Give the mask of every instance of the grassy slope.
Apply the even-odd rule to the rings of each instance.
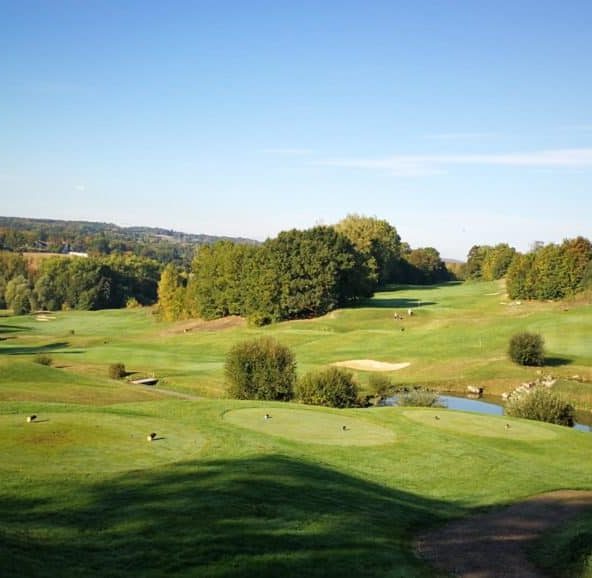
[[[441,420],[433,420],[433,410],[387,408],[343,411],[227,400],[173,401],[148,390],[105,379],[107,364],[122,360],[129,369],[165,376],[165,385],[197,393],[221,393],[224,352],[236,341],[252,335],[272,334],[294,347],[301,371],[324,363],[351,358],[412,362],[410,368],[396,373],[397,380],[465,383],[480,379],[492,384],[521,380],[534,374],[504,360],[508,335],[521,328],[544,331],[553,358],[571,360],[571,364],[553,366],[553,373],[590,375],[592,352],[580,344],[590,336],[592,314],[585,304],[563,312],[558,304],[501,305],[496,284],[385,292],[362,308],[339,311],[318,320],[291,322],[263,329],[234,328],[221,332],[174,333],[175,325],[157,324],[147,311],[67,312],[46,323],[30,318],[2,318],[0,353],[0,433],[5,447],[0,462],[0,566],[3,576],[141,575],[146,576],[434,576],[433,572],[414,557],[410,545],[416,531],[457,516],[547,490],[563,488],[592,489],[592,435],[553,426],[512,420],[508,431],[503,418],[438,411]],[[406,309],[419,296],[424,303],[412,318],[395,323],[392,308]],[[49,353],[60,368],[45,368],[30,361],[37,352]],[[263,413],[271,412],[274,431],[264,431]],[[25,415],[37,413],[41,422],[27,425]],[[360,441],[360,445],[342,443],[341,433]],[[149,444],[144,437],[154,430],[160,439]]]
[[[541,332],[545,338],[551,366],[544,370],[565,378],[577,375],[592,383],[592,307],[587,304],[538,303],[508,304],[504,298],[502,284],[495,282],[424,288],[407,288],[381,293],[361,307],[336,311],[320,319],[282,323],[264,329],[237,327],[221,331],[176,331],[176,324],[159,324],[147,310],[57,313],[50,322],[39,322],[31,318],[6,318],[3,324],[17,329],[7,335],[14,338],[0,343],[0,367],[6,358],[1,353],[33,354],[40,351],[51,355],[60,364],[74,372],[105,378],[108,363],[123,362],[129,370],[158,374],[167,386],[191,393],[219,397],[224,394],[223,367],[225,354],[236,341],[263,334],[274,336],[294,349],[301,372],[335,361],[366,358],[391,362],[411,361],[409,368],[391,374],[397,383],[425,383],[448,389],[464,389],[468,383],[485,385],[490,393],[499,394],[525,380],[536,378],[536,370],[516,366],[507,359],[507,344],[512,333],[524,330]],[[560,386],[573,396],[580,398],[582,406],[592,407],[592,395],[588,388],[567,381]],[[393,319],[393,311],[405,312],[411,306],[416,314],[399,322]],[[366,383],[368,373],[360,372],[360,382]]]

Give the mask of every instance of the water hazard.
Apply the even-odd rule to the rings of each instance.
[[[478,399],[461,397],[449,395],[442,395],[438,397],[442,404],[449,409],[454,410],[466,411],[494,415],[504,415],[504,407],[501,398],[484,396]],[[592,432],[592,412],[576,412],[576,422],[573,428],[581,431]],[[391,397],[386,400],[386,405],[396,405],[396,397]]]

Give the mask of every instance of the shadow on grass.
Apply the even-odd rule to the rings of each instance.
[[[0,333],[12,333],[26,331],[31,331],[31,327],[15,325],[6,325],[0,324]]]
[[[399,299],[389,299],[371,298],[360,303],[359,307],[372,308],[391,308],[412,309],[429,305],[435,305],[437,302],[403,298]]]
[[[29,355],[53,352],[68,347],[69,343],[67,342],[56,342],[39,346],[18,346],[0,347],[0,355]],[[80,351],[71,350],[66,352],[60,352],[63,353],[79,353],[83,351]]]
[[[165,575],[211,577],[295,577],[398,576],[431,577],[439,575],[413,556],[410,544],[415,531],[462,512],[460,506],[386,488],[318,465],[280,456],[269,456],[250,459],[189,462],[154,471],[133,472],[97,485],[81,486],[71,482],[72,501],[63,496],[55,505],[24,500],[21,496],[0,499],[0,564],[4,576],[77,576],[81,574],[109,576],[161,576]],[[30,527],[40,529],[39,533],[28,533]]]
[[[557,367],[571,364],[572,360],[568,358],[556,357],[545,357],[544,366],[553,367]]]

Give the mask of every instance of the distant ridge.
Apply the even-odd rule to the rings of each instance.
[[[110,223],[0,216],[0,250],[23,253],[57,253],[64,254],[83,253],[94,255],[131,254],[154,259],[162,263],[175,263],[186,267],[191,262],[197,247],[223,240],[244,244],[259,244],[255,240],[239,237],[187,233],[158,227],[130,226],[123,227]]]
[[[0,216],[0,228],[9,228],[21,231],[46,227],[56,229],[68,229],[83,233],[99,233],[104,232],[126,234],[133,238],[150,236],[182,242],[196,244],[206,244],[221,240],[229,240],[235,242],[249,244],[258,244],[258,241],[249,238],[187,233],[159,227],[133,226],[120,226],[110,223],[87,221],[29,218]]]

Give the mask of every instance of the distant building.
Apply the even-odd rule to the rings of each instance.
[[[68,253],[69,256],[84,257],[88,257],[88,253],[84,252],[80,252],[70,251]]]

